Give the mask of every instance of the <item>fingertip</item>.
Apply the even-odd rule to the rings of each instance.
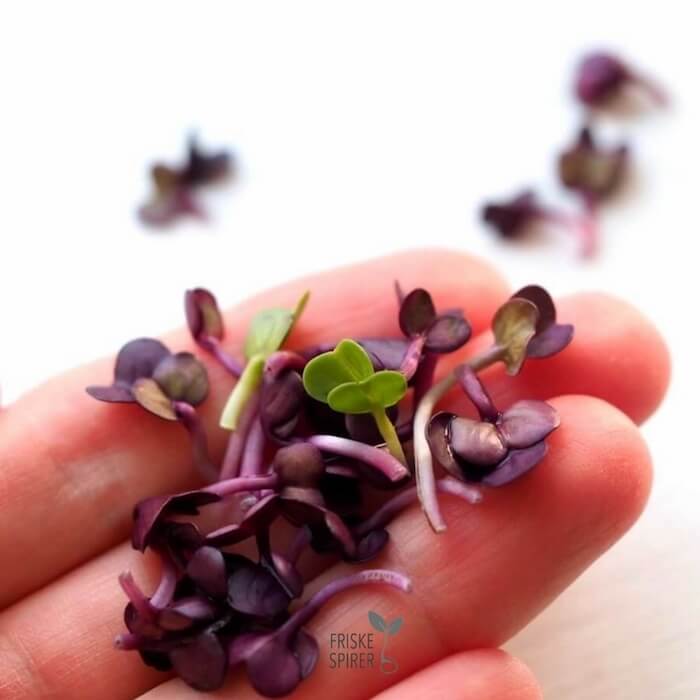
[[[647,446],[638,428],[625,413],[604,400],[585,395],[568,395],[550,401],[561,414],[561,426],[549,438],[550,451],[547,461],[567,464],[566,472],[560,468],[548,470],[552,486],[555,490],[559,479],[570,497],[564,501],[568,507],[581,507],[589,511],[591,521],[596,525],[591,528],[591,535],[597,531],[602,540],[592,544],[598,547],[609,546],[630,528],[643,512],[649,497],[653,478],[652,460]]]
[[[618,297],[598,292],[594,293],[586,292],[568,296],[558,301],[558,316],[562,321],[573,323],[575,327],[574,340],[564,352],[548,361],[549,371],[556,375],[560,363],[570,367],[580,357],[580,377],[581,393],[596,395],[620,409],[637,423],[643,422],[654,412],[663,399],[669,386],[671,373],[671,360],[668,346],[654,324],[632,304]],[[598,360],[605,365],[606,372],[586,371],[586,366]]]

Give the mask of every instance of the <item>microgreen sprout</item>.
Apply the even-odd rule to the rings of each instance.
[[[635,91],[649,98],[652,103],[664,107],[668,101],[666,93],[660,85],[639,72],[613,53],[602,51],[596,51],[585,55],[579,63],[575,77],[575,95],[586,107],[604,108],[610,106],[612,102]]]
[[[407,464],[404,452],[394,426],[386,414],[386,409],[397,404],[407,392],[407,379],[401,372],[390,370],[375,371],[372,363],[365,349],[353,340],[345,339],[340,342],[334,350],[317,356],[306,364],[303,375],[304,388],[311,397],[327,404],[336,412],[348,414],[371,414],[391,454],[403,464]]]
[[[529,360],[549,357],[568,346],[574,328],[557,322],[553,300],[543,288],[532,285],[519,290],[498,309],[492,318],[493,344],[435,381],[437,358],[463,347],[472,332],[469,322],[458,309],[437,312],[429,292],[420,288],[403,292],[397,283],[399,338],[344,339],[334,345],[293,350],[281,349],[308,299],[306,293],[292,311],[273,308],[253,317],[241,355],[246,357],[245,368],[223,347],[224,319],[212,294],[203,288],[188,291],[185,304],[188,327],[198,347],[218,360],[238,380],[221,418],[231,433],[221,466],[214,464],[207,447],[207,430],[197,410],[208,394],[210,381],[204,365],[189,352],[172,352],[158,340],[139,339],[124,346],[117,356],[112,385],[88,388],[90,395],[104,402],[132,404],[164,420],[180,423],[191,435],[193,464],[206,484],[184,492],[154,495],[135,504],[131,543],[137,551],[151,550],[161,562],[161,577],[151,596],[141,589],[129,571],[118,578],[125,595],[124,632],[115,639],[117,649],[137,651],[146,665],[172,672],[197,691],[215,691],[224,684],[229,668],[244,665],[256,691],[272,698],[291,693],[318,663],[319,646],[305,624],[339,592],[367,584],[384,584],[407,592],[411,583],[400,571],[360,570],[330,582],[293,611],[293,601],[304,597],[306,586],[299,560],[310,550],[356,565],[375,558],[399,529],[389,525],[402,511],[419,501],[432,527],[439,532],[446,527],[437,498],[456,496],[467,507],[476,507],[489,487],[503,487],[533,469],[546,454],[545,438],[560,424],[555,409],[542,401],[520,400],[502,412],[495,406],[477,374],[491,365],[503,362],[507,375],[517,374]],[[435,409],[444,395],[458,385],[477,410],[477,419]],[[279,521],[297,530],[283,551],[277,541]],[[386,624],[373,612],[374,625],[397,632],[401,616]],[[235,548],[244,543],[257,549],[257,557],[245,556]],[[394,662],[384,655],[382,662],[388,671]]]
[[[244,351],[247,361],[239,380],[229,398],[221,415],[220,426],[229,430],[235,431],[244,408],[253,395],[257,392],[262,382],[265,363],[269,356],[280,349],[305,308],[309,295],[308,291],[299,300],[294,310],[280,309],[269,309],[261,311],[253,317],[245,342]]]
[[[158,163],[151,168],[151,176],[153,187],[153,194],[151,199],[139,209],[139,217],[143,223],[156,227],[168,226],[184,215],[189,215],[201,219],[207,218],[195,195],[198,189],[223,180],[232,173],[232,157],[225,151],[212,154],[206,154],[202,152],[194,136],[189,139],[187,159],[183,166],[173,167]]]

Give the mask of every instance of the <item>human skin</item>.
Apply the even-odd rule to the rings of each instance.
[[[472,507],[450,496],[440,496],[448,530],[434,535],[417,505],[406,510],[390,525],[391,543],[371,567],[401,570],[414,580],[410,596],[379,587],[348,592],[333,600],[309,626],[321,645],[321,659],[313,674],[290,697],[308,700],[326,697],[331,687],[334,700],[438,696],[481,700],[540,697],[535,682],[521,663],[493,649],[515,634],[627,531],[644,509],[651,483],[651,459],[637,427],[659,405],[668,384],[670,360],[664,342],[651,324],[629,304],[603,294],[579,294],[557,300],[558,318],[576,326],[575,340],[557,357],[528,363],[519,376],[507,379],[498,366],[482,374],[498,406],[523,398],[548,399],[561,414],[561,427],[549,437],[549,455],[532,473],[503,489],[488,491],[482,503]],[[75,698],[178,700],[200,696],[180,682],[143,666],[137,654],[114,651],[111,640],[122,628],[123,595],[116,581],[119,573],[130,568],[146,588],[153,585],[158,569],[151,557],[134,553],[127,543],[133,504],[144,497],[196,486],[184,431],[128,405],[105,405],[90,399],[83,387],[110,381],[113,357],[67,373],[34,390],[0,412],[0,685],[2,699]],[[313,292],[305,314],[287,343],[293,348],[351,337],[398,334],[392,282],[397,278],[406,290],[420,285],[430,290],[438,308],[463,307],[474,328],[473,341],[441,365],[439,373],[488,344],[490,316],[510,293],[501,276],[482,261],[451,251],[424,250],[400,254],[298,280],[255,297],[226,313],[226,348],[237,352],[251,315],[262,307],[291,306],[306,288]],[[369,609],[389,619],[402,614],[405,626],[391,641],[391,655],[400,662],[399,672],[388,677],[373,669],[342,671],[325,664],[329,634],[366,630]],[[209,370],[213,390],[202,408],[214,458],[221,459],[227,434],[217,428],[217,418],[234,382],[227,373],[194,345],[182,329],[163,338],[172,349],[196,351]],[[241,671],[234,671],[226,686],[211,697],[257,698]],[[321,572],[317,563],[307,593],[352,567],[341,563]],[[452,408],[464,406],[456,397]]]

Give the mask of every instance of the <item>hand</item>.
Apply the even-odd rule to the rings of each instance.
[[[637,426],[659,405],[669,378],[669,358],[662,340],[646,319],[625,303],[600,294],[580,294],[558,301],[559,318],[576,326],[575,340],[563,353],[544,362],[530,362],[520,375],[505,382],[499,367],[483,374],[502,406],[520,397],[549,399],[561,414],[561,427],[551,435],[548,457],[527,477],[487,496],[475,508],[447,495],[440,498],[448,530],[435,536],[416,505],[391,524],[392,543],[372,566],[402,570],[415,581],[402,630],[390,641],[389,654],[400,665],[396,674],[384,675],[377,668],[345,671],[329,668],[327,647],[331,632],[366,631],[368,609],[380,609],[387,593],[377,589],[349,593],[329,604],[310,626],[322,646],[318,667],[294,694],[294,698],[356,700],[378,696],[383,700],[424,697],[527,700],[541,696],[527,668],[495,649],[525,625],[630,527],[644,507],[651,481],[650,458]],[[111,378],[112,360],[103,360],[50,381],[0,412],[0,699],[17,700],[48,698],[177,700],[199,696],[181,683],[142,665],[137,654],[114,651],[111,640],[122,630],[123,595],[117,583],[118,573],[131,568],[147,589],[155,582],[156,566],[126,544],[134,503],[145,497],[196,485],[184,431],[128,406],[103,405],[90,399],[83,388]],[[490,316],[509,293],[503,281],[485,264],[457,253],[419,251],[345,268],[274,289],[227,313],[227,348],[239,348],[251,312],[269,305],[291,306],[305,288],[312,289],[312,299],[289,344],[294,347],[338,339],[338,334],[364,336],[395,333],[394,278],[406,288],[426,286],[440,308],[464,306],[476,338],[466,346],[470,355],[487,341]],[[209,368],[213,389],[201,412],[208,425],[213,455],[220,457],[227,437],[215,424],[233,382],[220,367],[198,352]],[[257,698],[239,671],[215,697]],[[171,348],[197,351],[184,330],[165,339]]]

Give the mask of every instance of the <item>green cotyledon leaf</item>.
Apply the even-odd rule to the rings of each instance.
[[[370,378],[375,372],[371,361],[365,350],[359,344],[352,340],[347,339],[341,341],[334,350],[322,354],[312,359],[306,364],[303,375],[303,383],[308,394],[317,400],[326,403],[330,392],[344,384],[354,384]]]

